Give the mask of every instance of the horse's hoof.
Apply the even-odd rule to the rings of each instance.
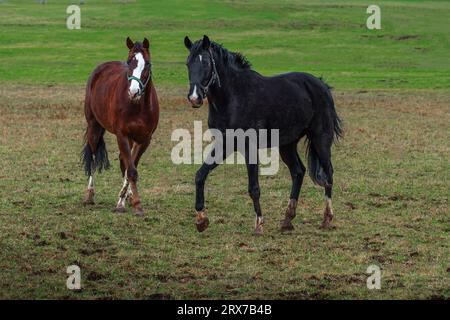
[[[196,227],[198,231],[198,232],[202,232],[208,228],[209,224],[209,219],[206,215],[204,211],[197,213],[196,222]]]
[[[122,207],[116,207],[111,211],[114,213],[125,213],[126,211],[125,207],[121,206]]]
[[[255,228],[254,233],[252,233],[256,236],[260,236],[263,235],[263,230],[262,226],[258,226],[260,227]]]
[[[88,189],[86,192],[85,198],[83,202],[84,205],[94,205],[94,190],[92,189]]]
[[[327,230],[335,229],[336,228],[332,225],[331,224],[331,220],[324,220],[321,225],[320,228],[320,229]]]
[[[254,235],[258,236],[263,235],[263,225],[264,221],[262,217],[256,217],[255,222],[255,224]]]
[[[289,220],[284,220],[281,225],[281,231],[283,232],[287,231],[291,231],[294,230],[294,227],[291,221]]]
[[[293,199],[290,199],[288,206],[286,210],[285,217],[281,224],[281,230],[282,232],[286,231],[290,231],[294,230],[294,225],[293,227],[292,220],[295,218],[296,214],[297,200]]]
[[[136,209],[134,213],[135,216],[139,217],[143,217],[145,215],[143,210],[141,209]]]
[[[198,231],[198,232],[202,232],[208,228],[209,224],[209,218],[207,217],[202,218],[204,219],[198,220],[196,222],[196,227]]]
[[[96,203],[92,200],[84,200],[83,203],[84,206],[93,205]]]
[[[333,219],[334,215],[331,208],[327,202],[327,207],[325,208],[323,221],[320,227],[322,229],[332,229],[331,222]]]

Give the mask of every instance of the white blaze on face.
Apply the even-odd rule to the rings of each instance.
[[[140,79],[143,71],[144,70],[145,62],[142,53],[138,53],[134,55],[137,61],[137,65],[135,69],[133,71],[132,75],[137,78]],[[139,84],[137,81],[133,79],[130,84],[129,92],[132,97],[139,92],[140,86],[139,88]]]
[[[195,84],[194,87],[194,88],[192,93],[190,97],[190,100],[193,101],[198,99],[197,88]]]

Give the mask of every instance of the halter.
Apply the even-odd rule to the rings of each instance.
[[[208,52],[209,52],[212,63],[213,69],[210,80],[208,82],[206,86],[203,86],[200,82],[200,86],[203,91],[203,98],[205,98],[209,90],[209,87],[217,81],[219,87],[221,87],[221,85],[219,75],[217,71],[215,62],[211,48],[209,48]]]
[[[142,83],[141,79],[138,78],[132,75],[133,76],[129,76],[127,71],[127,77],[128,81],[134,80],[138,82],[139,86],[139,93],[135,96],[139,97],[141,96],[145,93],[145,89],[149,81],[152,77],[152,71],[151,66],[152,66],[150,62],[147,62],[146,65],[147,66],[149,67],[149,74],[145,83]]]

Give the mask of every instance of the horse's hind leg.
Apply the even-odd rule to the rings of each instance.
[[[325,202],[325,206],[321,228],[326,229],[331,226],[331,222],[334,216],[332,205],[332,196],[333,174],[333,168],[331,160],[331,153],[332,137],[325,135],[324,135],[312,140],[312,146],[319,159],[320,165],[322,167],[324,175]]]
[[[292,181],[292,185],[289,203],[285,213],[285,217],[281,224],[281,230],[284,231],[293,230],[294,228],[292,222],[296,215],[296,209],[301,188],[303,181],[304,176],[306,169],[301,161],[297,151],[297,142],[280,147],[280,154],[283,161],[288,167],[291,175]]]
[[[84,200],[84,204],[94,204],[94,197],[95,193],[94,188],[94,174],[96,170],[94,155],[96,154],[99,142],[102,138],[105,130],[95,121],[88,121],[88,127],[86,133],[86,144],[83,153],[83,160],[85,164],[85,170],[89,177],[88,184]]]

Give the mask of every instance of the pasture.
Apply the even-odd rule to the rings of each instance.
[[[0,298],[115,299],[250,299],[448,299],[450,295],[450,216],[448,210],[449,183],[450,35],[448,28],[450,5],[447,1],[378,1],[382,14],[382,30],[366,30],[367,3],[359,1],[118,1],[88,1],[81,8],[81,30],[68,30],[65,25],[67,1],[50,1],[44,6],[30,0],[0,1]],[[194,227],[194,177],[199,165],[174,165],[171,160],[171,132],[178,127],[193,130],[193,120],[203,120],[205,130],[208,108],[192,109],[186,99],[188,87],[183,36],[199,39],[205,33],[232,51],[241,51],[252,63],[254,69],[268,76],[292,70],[309,72],[325,78],[333,87],[337,110],[344,122],[344,139],[333,148],[335,228],[320,230],[324,193],[305,176],[294,231],[282,234],[278,229],[288,201],[291,183],[289,173],[283,163],[277,176],[260,176],[262,212],[265,218],[264,236],[253,237],[254,212],[247,191],[247,175],[245,165],[222,165],[213,172],[206,182],[206,204],[212,225],[200,235]],[[96,178],[96,204],[90,208],[82,205],[87,180],[79,163],[85,125],[83,112],[84,84],[95,65],[108,60],[126,60],[125,37],[141,41],[145,35],[150,38],[155,83],[161,106],[160,122],[151,145],[139,164],[139,185],[145,217],[112,213],[121,184],[116,138],[105,135],[112,168]],[[77,264],[82,271],[82,290],[74,292],[66,289],[66,266]],[[368,290],[366,268],[374,263],[382,269],[381,290]],[[303,160],[305,146],[298,145]]]

